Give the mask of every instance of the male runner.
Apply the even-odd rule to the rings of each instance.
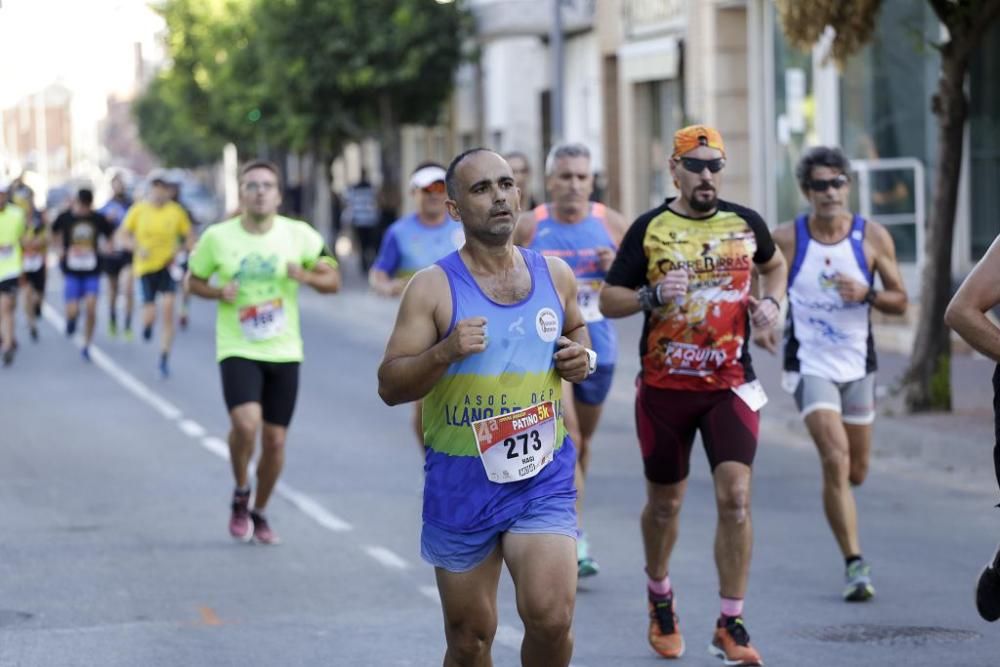
[[[386,297],[398,297],[413,274],[461,247],[464,242],[463,226],[448,215],[444,167],[436,163],[426,162],[418,166],[411,175],[410,186],[416,205],[416,211],[395,221],[387,230],[369,274],[370,285],[377,294]],[[414,407],[412,426],[422,447],[421,402],[416,401]]]
[[[52,229],[60,256],[60,264],[64,277],[64,290],[66,322],[66,336],[72,336],[76,330],[80,301],[83,300],[85,309],[84,341],[80,356],[86,361],[90,361],[89,348],[92,342],[96,319],[97,300],[100,283],[99,254],[104,243],[113,236],[114,230],[110,223],[100,214],[93,210],[93,191],[81,187],[72,203],[71,207],[56,218]]]
[[[320,293],[334,293],[340,288],[340,275],[336,261],[325,246],[321,235],[306,223],[277,215],[281,200],[278,168],[269,162],[253,161],[243,166],[240,177],[241,215],[207,228],[190,259],[189,287],[195,295],[219,301],[216,326],[217,357],[221,372],[224,396],[232,424],[228,439],[235,483],[229,532],[236,539],[276,545],[279,539],[265,517],[266,506],[283,467],[287,431],[295,406],[303,347],[299,324],[298,287],[307,284]],[[261,435],[262,450],[257,467],[257,488],[253,511],[249,510],[250,488],[247,469],[254,452],[258,431]],[[217,286],[208,282],[214,274]]]
[[[190,219],[181,207],[170,199],[169,183],[163,175],[152,178],[149,200],[133,204],[116,234],[116,240],[134,249],[133,265],[135,273],[141,282],[143,297],[143,340],[151,341],[156,317],[156,296],[161,295],[163,328],[158,369],[162,378],[169,376],[168,359],[174,335],[174,311],[176,281],[171,271],[182,240],[187,253],[193,248],[194,238]]]
[[[103,269],[108,278],[109,334],[113,337],[117,335],[118,328],[117,305],[119,293],[124,292],[124,324],[123,335],[126,340],[132,340],[132,314],[134,307],[134,284],[132,278],[133,253],[124,247],[113,247],[111,251],[102,258]],[[118,173],[111,178],[112,196],[99,210],[116,230],[120,227],[132,203],[126,189],[126,185],[122,174]]]
[[[638,218],[627,232],[600,295],[601,311],[608,317],[622,317],[643,311],[645,323],[640,345],[642,366],[636,401],[636,422],[647,482],[647,500],[641,522],[645,550],[650,619],[648,641],[662,657],[678,658],[685,648],[678,625],[668,567],[677,534],[695,432],[700,431],[712,471],[718,514],[714,554],[720,582],[721,612],[709,650],[728,665],[761,665],[760,654],[752,647],[742,617],[751,553],[751,469],[757,445],[760,408],[766,400],[753,372],[749,354],[750,323],[764,329],[776,323],[787,277],[786,264],[758,213],[717,198],[726,157],[722,136],[713,128],[697,125],[676,131],[669,168],[680,194]],[[764,296],[759,299],[750,293],[753,266],[760,273]]]
[[[845,560],[847,584],[842,596],[848,601],[866,601],[875,595],[868,562],[863,559],[858,532],[857,510],[851,486],[861,486],[867,474],[875,412],[875,382],[876,360],[870,320],[871,308],[890,314],[904,314],[908,300],[898,267],[893,240],[885,227],[849,211],[850,164],[840,149],[821,146],[810,149],[796,167],[800,187],[811,207],[810,213],[776,229],[772,237],[785,256],[794,258],[788,276],[789,316],[785,334],[784,386],[794,394],[798,409],[818,449],[823,472],[823,502],[825,514]],[[754,332],[756,342],[772,352],[777,351],[777,328]],[[884,289],[874,289],[874,274],[879,275]]]
[[[25,232],[26,224],[23,210],[18,206],[8,203],[8,194],[10,187],[9,183],[0,182],[0,356],[3,366],[9,366],[13,361],[15,350],[14,332],[16,299],[20,276],[22,271],[22,250],[21,245]]]
[[[568,426],[577,448],[576,481],[578,522],[582,512],[586,474],[589,467],[592,440],[606,399],[611,387],[617,354],[616,330],[599,310],[598,297],[601,285],[628,227],[620,213],[590,200],[594,185],[590,150],[582,144],[561,144],[551,148],[545,165],[550,202],[521,215],[515,235],[515,243],[566,261],[574,271],[578,285],[577,297],[598,361],[597,371],[583,382],[573,386],[573,401],[566,404]],[[581,530],[577,540],[579,577],[596,575],[600,567],[591,556],[585,533]]]
[[[986,312],[1000,305],[1000,236],[992,244],[983,258],[964,281],[945,312],[945,322],[975,349],[998,363],[992,379],[994,395],[995,441],[993,456],[997,481],[1000,486],[1000,329],[986,316]],[[1000,546],[981,573],[977,582],[975,598],[978,612],[985,621],[993,622],[1000,618]]]
[[[520,198],[521,211],[530,211],[536,208],[537,204],[532,193],[531,178],[531,168],[530,163],[526,155],[519,151],[513,151],[504,155],[505,159],[512,168],[516,183],[521,193]]]
[[[426,465],[421,552],[434,567],[445,616],[446,667],[480,667],[493,664],[489,650],[497,627],[496,596],[502,565],[506,562],[517,590],[518,608],[525,627],[520,664],[531,667],[566,667],[572,654],[571,628],[576,582],[573,541],[576,535],[573,479],[574,451],[557,414],[562,379],[581,382],[593,368],[585,325],[576,302],[574,273],[561,260],[513,247],[512,237],[519,209],[519,194],[510,168],[500,156],[486,149],[475,149],[457,156],[448,169],[449,212],[462,221],[467,241],[462,248],[415,275],[404,295],[379,373],[379,395],[390,405],[422,398]]]

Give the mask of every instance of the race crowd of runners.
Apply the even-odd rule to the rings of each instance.
[[[679,659],[687,649],[675,590],[695,594],[670,575],[696,434],[700,435],[711,470],[717,514],[714,549],[719,613],[707,649],[727,665],[763,665],[744,613],[753,542],[752,479],[766,394],[754,371],[751,350],[782,355],[783,388],[791,394],[819,455],[824,513],[843,558],[845,602],[862,603],[876,596],[876,567],[863,554],[853,488],[865,482],[871,450],[877,360],[871,313],[903,314],[908,305],[892,238],[884,226],[850,211],[851,164],[839,148],[818,146],[805,152],[796,173],[808,213],[773,227],[754,210],[721,197],[727,160],[724,138],[712,127],[694,124],[676,132],[668,167],[677,194],[633,221],[593,199],[594,181],[589,147],[573,143],[554,145],[544,163],[547,201],[535,203],[524,185],[531,171],[527,157],[479,148],[463,152],[448,165],[423,162],[408,176],[414,211],[391,224],[379,244],[372,233],[377,215],[364,183],[348,194],[372,298],[398,299],[398,315],[377,372],[380,397],[388,404],[413,403],[413,433],[425,456],[421,554],[435,569],[444,615],[447,666],[490,666],[498,582],[505,563],[513,579],[524,629],[522,665],[568,666],[573,650],[573,617],[578,579],[598,575],[601,536],[583,532],[586,477],[620,352],[613,319],[641,315],[644,327],[638,345],[641,363],[635,398],[636,435],[645,478],[646,502],[640,517],[649,645],[661,658]],[[102,283],[107,289],[109,335],[132,341],[136,286],[142,341],[158,340],[157,373],[167,379],[176,329],[186,325],[185,295],[217,301],[216,354],[230,427],[228,442],[233,478],[228,531],[236,540],[271,545],[281,542],[266,510],[282,470],[304,354],[297,294],[304,285],[323,295],[341,290],[340,264],[320,234],[306,222],[283,216],[281,170],[267,161],[246,162],[239,172],[240,211],[198,231],[169,177],[153,175],[144,200],[132,202],[122,177],[113,178],[111,199],[96,206],[92,189],[79,189],[70,207],[48,222],[24,182],[0,183],[0,359],[8,367],[28,342],[15,339],[19,301],[31,340],[37,340],[48,271],[61,271],[67,337],[81,333],[81,360],[90,363]],[[1000,303],[1000,247],[995,243],[948,307],[947,322],[977,350],[1000,362],[1000,332],[983,313]],[[1000,619],[1000,550],[978,579],[977,608],[986,620]],[[1000,484],[1000,426],[994,460]],[[1000,398],[1000,369],[993,381]]]

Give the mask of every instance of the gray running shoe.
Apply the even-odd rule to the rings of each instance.
[[[589,544],[585,534],[581,534],[577,540],[578,570],[578,577],[581,578],[593,576],[598,574],[600,568],[596,561],[589,555]]]
[[[873,598],[875,594],[875,590],[872,584],[870,574],[870,567],[863,559],[854,561],[846,568],[846,577],[847,585],[843,594],[845,601],[852,602],[861,602],[869,600]]]

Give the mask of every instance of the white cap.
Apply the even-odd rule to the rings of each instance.
[[[436,166],[428,166],[418,170],[411,176],[410,183],[410,188],[424,188],[436,182],[445,182],[446,178],[446,172],[443,168]]]

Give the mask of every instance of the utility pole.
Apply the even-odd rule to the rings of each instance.
[[[550,41],[552,57],[551,122],[551,135],[553,146],[564,140],[564,112],[563,108],[564,90],[564,63],[565,59],[562,14],[562,0],[552,0],[553,8],[553,20],[550,35]]]

